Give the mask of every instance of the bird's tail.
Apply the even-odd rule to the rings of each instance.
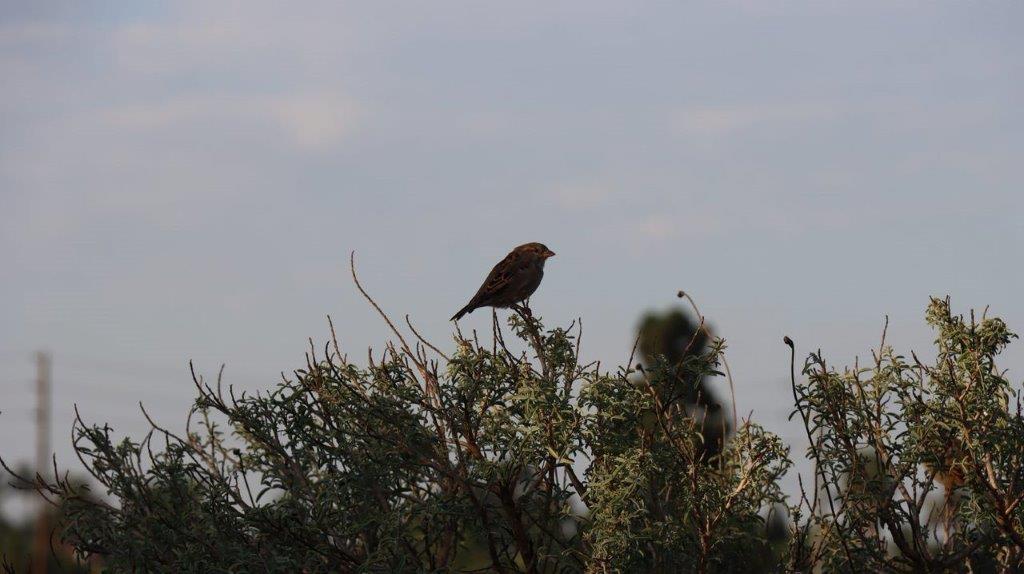
[[[472,304],[468,304],[458,311],[450,320],[453,321],[457,321],[467,314],[471,312],[475,309]]]

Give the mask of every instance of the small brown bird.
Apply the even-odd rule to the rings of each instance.
[[[456,321],[477,308],[489,306],[499,308],[504,308],[516,305],[531,296],[541,283],[546,259],[556,254],[540,243],[532,242],[517,247],[493,268],[480,288],[467,305],[457,312],[451,320]]]

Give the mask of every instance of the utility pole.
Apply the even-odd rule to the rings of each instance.
[[[37,376],[36,383],[37,406],[36,413],[36,472],[40,480],[45,480],[48,475],[51,455],[50,447],[51,413],[51,358],[48,353],[40,351],[36,355]],[[32,574],[46,574],[49,551],[49,527],[47,519],[47,503],[40,496],[31,565]]]

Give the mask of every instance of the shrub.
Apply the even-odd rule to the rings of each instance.
[[[936,331],[936,358],[929,363],[899,355],[884,340],[869,365],[836,370],[819,353],[811,354],[803,368],[804,380],[793,379],[797,407],[812,440],[808,455],[816,464],[815,486],[802,500],[801,516],[807,516],[793,539],[792,568],[891,572],[988,571],[1017,571],[1022,565],[1024,478],[1024,422],[1021,417],[1020,396],[994,361],[1014,336],[999,318],[966,318],[951,313],[949,299],[932,299],[925,318]]]
[[[494,324],[487,340],[456,333],[450,355],[419,337],[410,322],[408,339],[382,314],[397,338],[359,366],[343,355],[336,339],[307,353],[306,365],[265,393],[236,395],[232,388],[194,376],[198,396],[186,432],[178,435],[150,420],[153,430],[141,440],[114,441],[110,426],[75,422],[75,450],[108,499],[100,501],[66,479],[34,486],[62,502],[64,537],[82,556],[100,555],[112,571],[429,572],[566,572],[936,571],[964,569],[1012,571],[1022,563],[1024,476],[1020,445],[1024,436],[1019,397],[994,361],[1013,336],[999,319],[966,320],[951,313],[948,300],[933,300],[926,318],[937,330],[937,358],[930,364],[898,355],[883,342],[870,366],[836,370],[817,352],[808,357],[800,379],[792,378],[796,411],[810,438],[814,477],[802,477],[802,496],[788,507],[778,483],[791,464],[783,441],[749,420],[725,422],[713,449],[703,442],[707,422],[692,409],[700,386],[722,377],[725,343],[699,324],[680,354],[644,351],[645,362],[611,371],[579,361],[580,327],[547,328],[525,308]],[[782,518],[789,518],[789,543],[776,544]]]

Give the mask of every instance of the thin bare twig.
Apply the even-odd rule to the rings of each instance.
[[[720,355],[725,370],[731,397],[733,425],[734,430],[738,428],[738,421],[736,399],[734,384],[729,365],[724,352],[724,350]],[[684,291],[680,290],[677,295],[682,298],[687,299],[699,319],[699,328],[703,329],[709,339],[714,338],[706,325],[704,317],[699,310],[692,297]]]
[[[405,319],[407,325],[421,343],[428,347],[446,360],[451,362],[451,358],[423,337],[415,328],[411,322],[410,317],[407,313]]]

